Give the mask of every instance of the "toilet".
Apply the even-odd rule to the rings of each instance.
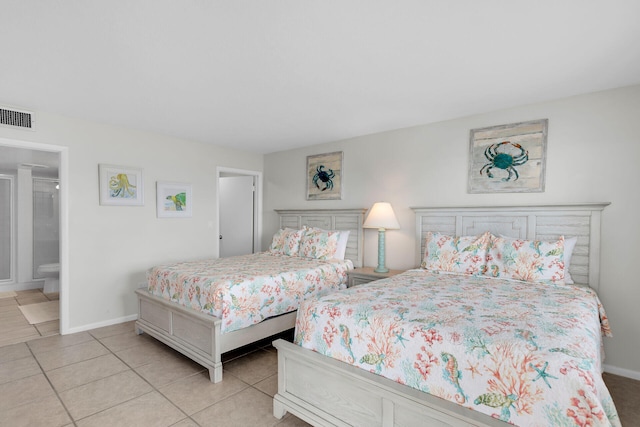
[[[52,263],[50,264],[44,264],[39,266],[37,270],[38,275],[45,277],[43,293],[52,293],[59,292],[59,279],[60,263]]]

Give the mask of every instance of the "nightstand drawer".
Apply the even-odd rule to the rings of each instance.
[[[403,270],[390,270],[385,273],[381,273],[375,272],[373,267],[365,267],[361,268],[357,268],[348,272],[348,280],[347,287],[355,286],[390,277],[403,272]]]

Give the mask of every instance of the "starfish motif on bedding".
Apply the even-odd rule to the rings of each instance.
[[[538,374],[533,380],[534,381],[541,379],[546,383],[549,388],[551,388],[551,386],[547,379],[548,378],[558,379],[558,378],[546,372],[546,370],[548,366],[548,362],[545,362],[543,367],[539,368],[534,365],[530,362],[530,367],[536,370]]]

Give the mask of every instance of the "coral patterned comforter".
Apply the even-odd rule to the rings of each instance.
[[[354,268],[351,260],[321,260],[272,254],[267,251],[255,254],[178,263],[153,267],[147,271],[148,291],[153,294],[195,310],[221,318],[223,322],[221,328],[222,333],[234,331],[258,323],[267,318],[297,310],[301,300],[313,295],[322,295],[332,291],[345,288],[347,280],[347,270]]]
[[[395,381],[519,426],[620,426],[614,404],[601,376],[601,336],[610,334],[607,317],[595,292],[581,286],[537,284],[500,279],[430,273],[423,270],[411,270],[400,275],[303,302],[298,311],[295,342],[301,346],[383,376]]]

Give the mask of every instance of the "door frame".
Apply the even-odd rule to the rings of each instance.
[[[60,154],[59,175],[60,191],[59,189],[60,205],[60,226],[59,233],[60,255],[60,274],[59,278],[60,284],[59,300],[60,320],[59,326],[61,336],[69,333],[69,234],[69,190],[68,186],[69,178],[69,160],[68,147],[41,143],[4,138],[0,137],[0,145],[10,147],[40,151],[56,152]]]
[[[254,253],[262,251],[261,237],[262,223],[262,172],[219,166],[216,169],[216,204],[217,226],[216,236],[220,236],[220,178],[232,176],[253,176],[255,185],[254,198],[254,205],[253,250]],[[217,244],[218,258],[220,255],[220,241],[218,237]]]

